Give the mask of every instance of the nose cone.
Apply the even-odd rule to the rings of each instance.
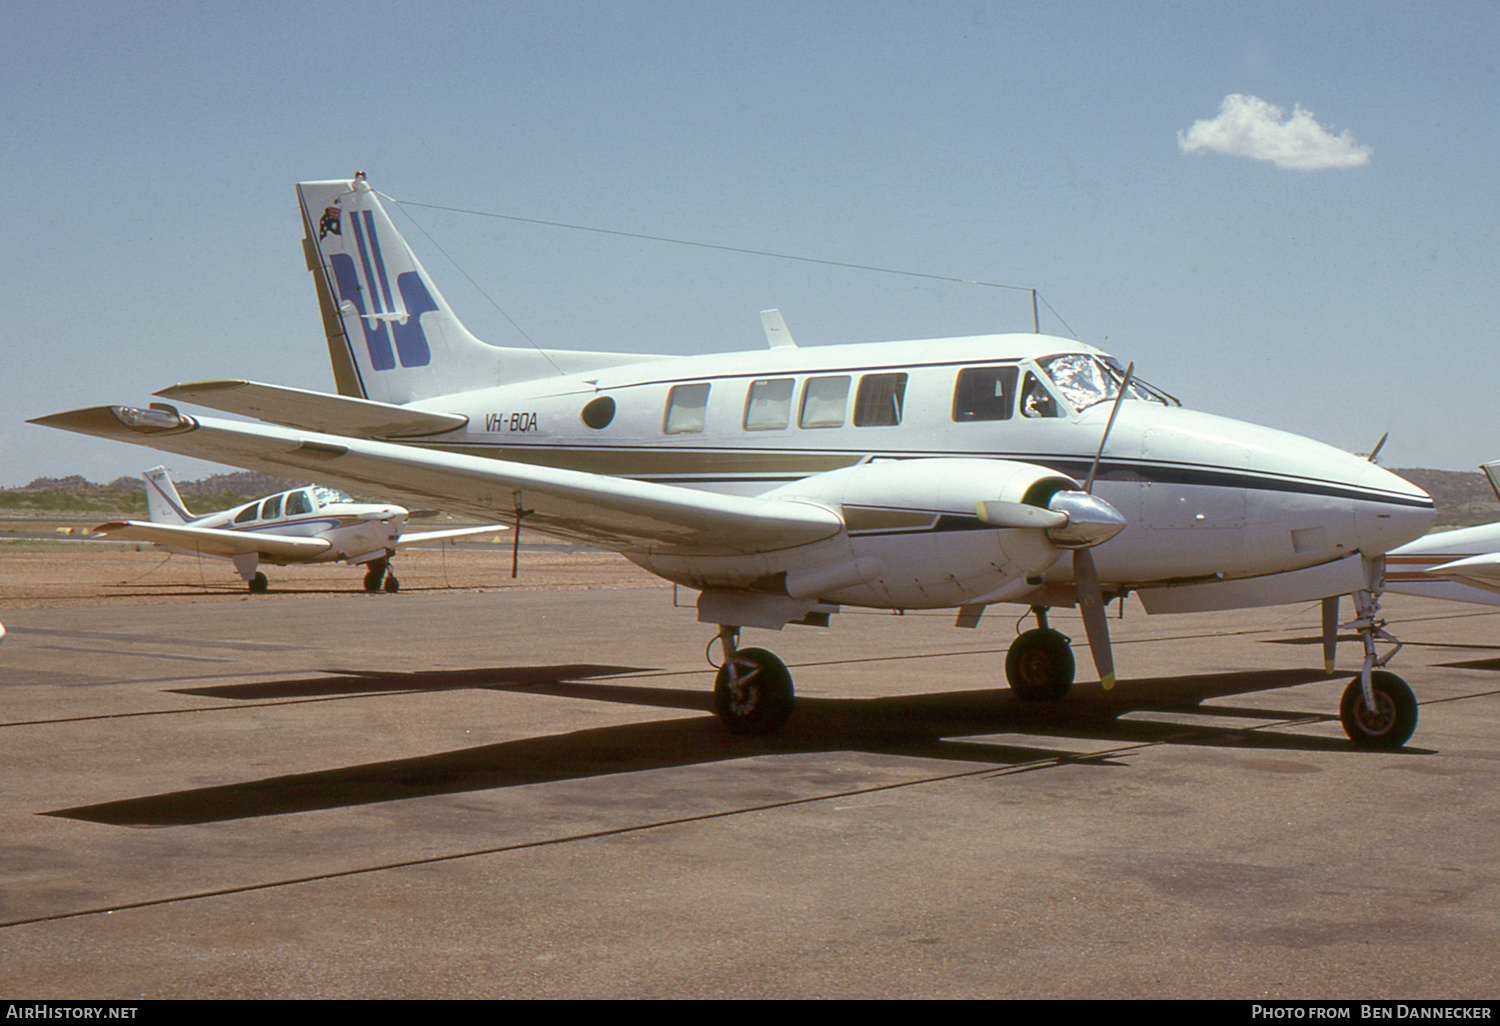
[[[1223,483],[1218,505],[1195,511],[1185,488],[1180,497],[1167,489],[1148,490],[1143,516],[1151,525],[1168,528],[1204,527],[1241,530],[1246,541],[1245,569],[1258,573],[1295,569],[1359,551],[1367,556],[1379,556],[1426,533],[1434,520],[1434,503],[1422,489],[1350,452],[1283,431],[1188,410],[1136,409],[1126,421],[1127,409],[1144,404],[1124,403],[1116,430],[1121,443],[1111,440],[1107,454],[1122,451],[1127,443],[1120,425],[1137,430],[1147,462],[1180,470],[1185,482],[1198,479]],[[1244,503],[1230,503],[1234,481],[1242,482]],[[1177,537],[1189,542],[1194,536],[1180,529]]]
[[[1393,473],[1362,460],[1364,467],[1356,483],[1364,498],[1355,500],[1356,532],[1361,553],[1372,556],[1382,554],[1422,536],[1430,530],[1435,519],[1435,507],[1432,499],[1425,491]]]

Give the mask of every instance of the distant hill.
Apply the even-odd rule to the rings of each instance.
[[[30,511],[146,514],[143,480],[125,475],[107,484],[94,484],[77,475],[58,478],[40,477],[20,489],[0,489],[0,512]],[[1439,527],[1453,527],[1500,521],[1500,504],[1482,473],[1423,469],[1398,469],[1393,471],[1427,491],[1437,502]],[[306,484],[305,480],[283,479],[249,471],[209,476],[200,480],[175,482],[193,512],[204,512],[231,507],[257,497]]]
[[[1477,472],[1465,472],[1412,468],[1392,471],[1427,491],[1435,500],[1437,507],[1437,525],[1444,527],[1468,526],[1500,521],[1500,505],[1484,474]]]
[[[141,478],[122,476],[106,484],[95,484],[77,474],[59,478],[39,477],[20,489],[0,489],[0,514],[29,512],[146,515],[144,482]],[[263,495],[289,489],[309,482],[284,479],[254,472],[237,472],[216,475],[193,481],[173,481],[189,507],[195,513],[209,512],[234,506]]]

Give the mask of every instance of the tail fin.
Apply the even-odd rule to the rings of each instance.
[[[309,269],[314,272],[336,384],[340,394],[397,403],[497,384],[500,351],[479,341],[463,327],[397,230],[361,173],[354,180],[301,183],[297,186],[306,233],[305,246]]]
[[[340,394],[396,404],[510,383],[652,359],[646,355],[495,347],[480,341],[463,326],[396,228],[362,172],[352,180],[308,182],[297,186],[306,234],[304,248],[309,269],[314,273],[337,390]]]
[[[193,515],[187,510],[166,468],[160,465],[144,472],[145,490],[150,519],[153,523],[174,524],[184,524],[194,519]]]

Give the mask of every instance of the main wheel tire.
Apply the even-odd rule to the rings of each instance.
[[[385,592],[393,594],[398,592],[400,585],[398,579],[392,574],[387,574],[383,587]]]
[[[268,591],[269,582],[265,574],[257,571],[248,583],[248,588],[251,593],[264,593]]]
[[[1418,718],[1418,705],[1412,690],[1400,677],[1385,671],[1375,671],[1370,675],[1376,706],[1373,713],[1366,705],[1360,676],[1355,677],[1346,689],[1341,702],[1341,719],[1347,734],[1355,745],[1366,748],[1395,749],[1403,746],[1415,730]]]
[[[740,649],[719,670],[714,687],[714,710],[728,730],[733,733],[750,735],[768,735],[780,731],[794,710],[794,691],[790,674],[782,661],[770,652],[756,648]],[[741,678],[735,682],[731,682],[732,665],[738,669]]]
[[[1058,701],[1066,695],[1071,686],[1075,672],[1075,663],[1068,638],[1055,630],[1038,628],[1023,633],[1011,645],[1006,658],[1006,675],[1009,686],[1019,699],[1026,701],[1047,702]]]
[[[364,588],[367,592],[376,593],[380,590],[382,581],[383,571],[370,570],[366,573],[363,583]]]

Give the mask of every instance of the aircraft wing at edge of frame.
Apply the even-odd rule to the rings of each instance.
[[[836,535],[844,526],[836,512],[811,503],[741,497],[379,441],[319,433],[291,427],[185,416],[171,409],[101,406],[43,416],[29,422],[282,476],[291,468],[312,480],[350,490],[417,499],[439,505],[449,512],[503,520],[513,516],[543,533],[623,552],[663,549],[707,555],[742,555],[806,545]]]
[[[1491,591],[1500,592],[1500,553],[1491,552],[1475,555],[1426,568],[1425,573],[1431,576]]]
[[[398,548],[426,543],[450,541],[485,535],[494,535],[511,530],[508,526],[500,524],[492,524],[480,527],[423,531],[402,532],[395,543]]]

